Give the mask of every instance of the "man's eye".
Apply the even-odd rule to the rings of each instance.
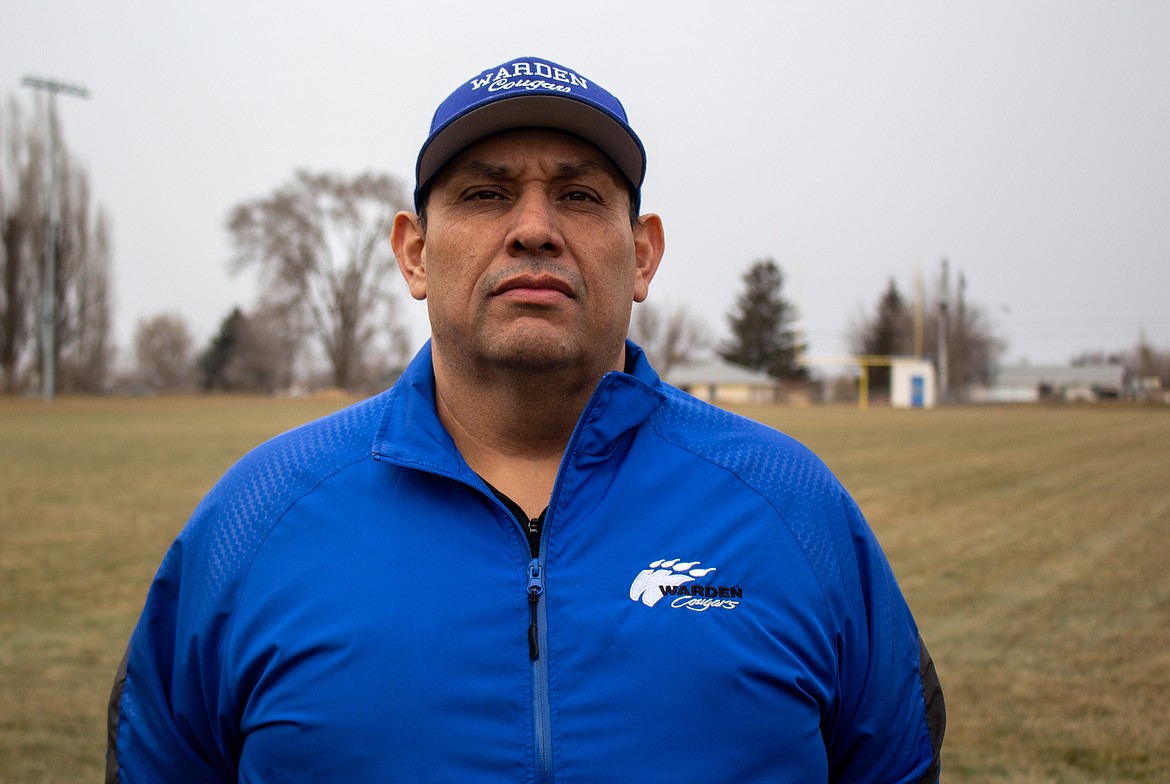
[[[565,196],[566,199],[570,201],[596,201],[596,198],[591,193],[584,191],[570,191]]]
[[[491,200],[498,200],[503,198],[502,194],[491,190],[476,190],[470,192],[467,196],[468,200],[482,200],[486,201]]]

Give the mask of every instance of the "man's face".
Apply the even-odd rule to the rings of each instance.
[[[645,216],[631,227],[627,185],[604,154],[579,138],[555,131],[523,130],[494,136],[465,150],[438,175],[430,190],[425,234],[415,217],[399,215],[395,225],[395,250],[413,297],[428,300],[436,360],[532,371],[552,370],[571,366],[621,368],[632,302],[644,299],[662,252],[661,224],[655,216]]]

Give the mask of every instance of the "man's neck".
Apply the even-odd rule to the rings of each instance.
[[[515,501],[531,517],[538,516],[548,503],[563,454],[578,419],[603,373],[553,372],[538,374],[500,372],[468,373],[447,367],[439,357],[435,357],[436,405],[439,416],[468,465],[490,484]]]

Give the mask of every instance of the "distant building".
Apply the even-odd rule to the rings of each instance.
[[[891,362],[891,406],[897,408],[931,408],[935,406],[937,397],[935,368],[931,362],[923,360],[899,358]]]
[[[700,399],[720,405],[737,405],[777,402],[779,387],[776,379],[760,371],[750,369],[718,359],[705,359],[675,365],[664,377],[667,382]]]
[[[1125,387],[1125,368],[1119,365],[1075,366],[1052,366],[1013,365],[999,367],[993,374],[991,384],[986,391],[986,402],[1092,401],[1121,398]]]

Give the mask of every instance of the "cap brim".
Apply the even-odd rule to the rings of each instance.
[[[454,119],[431,137],[419,157],[416,182],[421,190],[443,166],[469,146],[496,133],[523,128],[548,128],[570,132],[593,144],[605,153],[635,188],[640,188],[644,179],[645,163],[644,147],[630,129],[586,102],[565,96],[538,94],[517,96],[492,102],[474,109]]]

